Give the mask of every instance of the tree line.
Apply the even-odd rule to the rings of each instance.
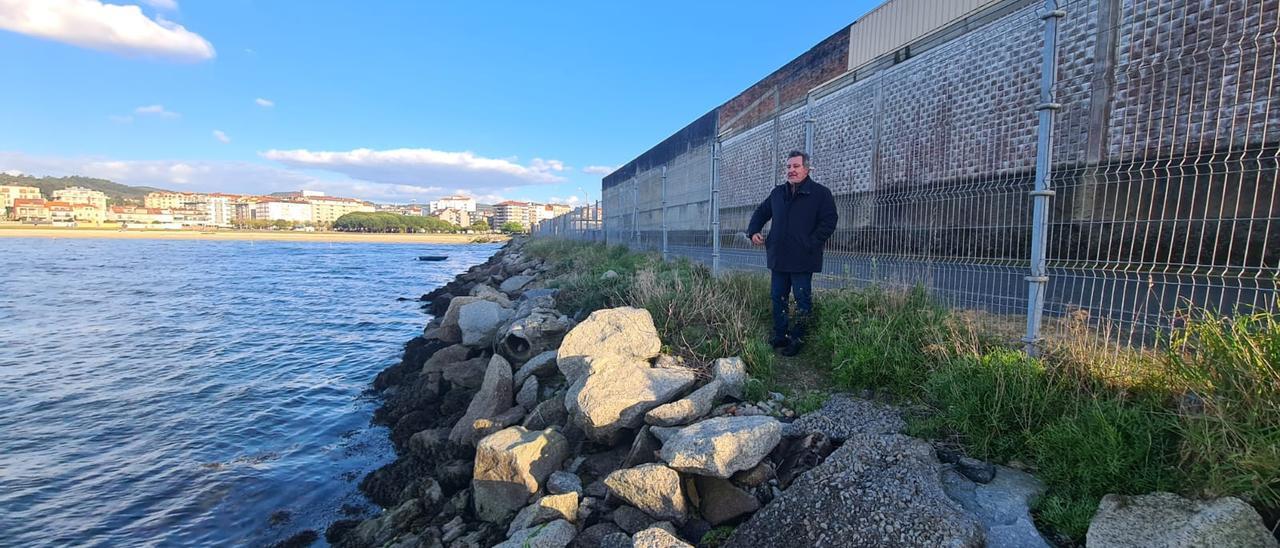
[[[463,228],[444,220],[433,217],[403,215],[389,212],[355,212],[345,214],[334,221],[332,228],[338,231],[384,233],[398,233],[419,232],[446,233],[462,231]],[[484,220],[478,220],[467,228],[471,230],[482,231],[487,231],[491,228]]]

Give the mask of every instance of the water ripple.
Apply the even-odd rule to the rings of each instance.
[[[0,359],[0,546],[270,544],[305,528],[323,529],[341,503],[365,504],[355,492],[355,478],[391,459],[385,429],[368,426],[373,404],[365,388],[376,372],[396,360],[405,340],[419,333],[424,319],[415,302],[395,299],[423,294],[495,252],[497,245],[448,246],[50,239],[2,239],[0,247]],[[425,264],[413,259],[422,254],[451,254],[445,263]],[[267,516],[282,509],[293,518],[284,526],[270,524]]]

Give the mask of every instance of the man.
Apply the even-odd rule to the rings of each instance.
[[[791,151],[786,162],[786,184],[776,186],[754,212],[747,230],[754,245],[765,245],[768,265],[772,275],[771,288],[774,330],[771,342],[774,348],[782,348],[782,355],[794,357],[800,350],[812,309],[811,290],[813,273],[822,271],[824,245],[836,229],[838,217],[832,193],[828,188],[813,181],[809,176],[809,159],[806,153]],[[793,292],[795,297],[798,315],[788,333],[789,296]],[[761,234],[764,224],[772,219],[772,225],[767,237]]]

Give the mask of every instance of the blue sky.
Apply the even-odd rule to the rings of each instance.
[[[515,199],[567,201],[598,198],[602,173],[629,160],[875,7],[877,1],[814,1],[790,10],[775,2],[451,2],[219,0],[0,0],[0,63],[6,77],[0,89],[0,171],[40,175],[84,175],[179,190],[261,193],[307,188],[382,202],[423,201],[463,190],[485,201]]]

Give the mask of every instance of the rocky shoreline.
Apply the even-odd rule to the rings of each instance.
[[[779,393],[748,402],[743,360],[728,355],[710,364],[690,364],[661,352],[662,343],[647,310],[628,308],[586,311],[559,311],[544,261],[522,253],[525,240],[513,240],[487,261],[422,298],[433,317],[422,334],[406,344],[402,361],[379,374],[372,385],[384,398],[373,420],[388,427],[398,458],[362,479],[360,491],[386,511],[373,519],[336,521],[324,535],[335,546],[449,547],[680,546],[1051,546],[1036,528],[1028,507],[1045,489],[1033,476],[1018,470],[977,461],[908,436],[899,410],[887,404],[839,394],[818,411],[796,418]],[[1168,493],[1105,499],[1089,532],[1089,545],[1121,546],[1134,544],[1276,546],[1254,510],[1235,498],[1196,503]]]

